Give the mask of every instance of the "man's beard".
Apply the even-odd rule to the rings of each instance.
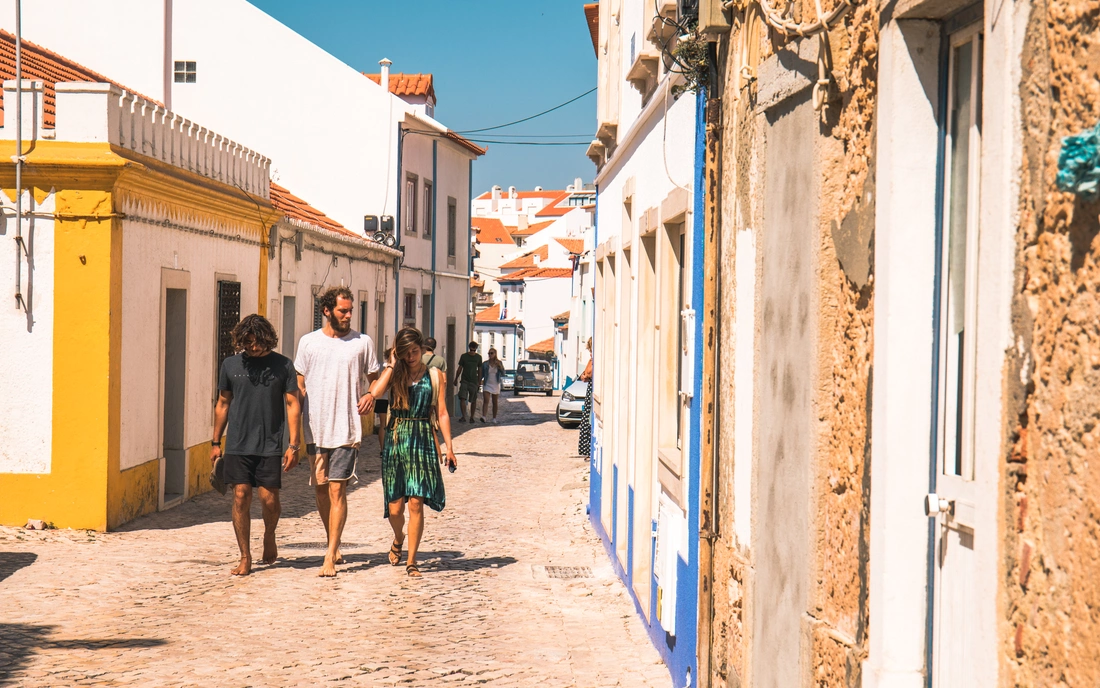
[[[347,327],[342,327],[337,317],[332,313],[328,318],[331,328],[336,332],[340,334],[345,334],[350,331],[350,318]]]

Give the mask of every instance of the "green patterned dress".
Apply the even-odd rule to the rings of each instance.
[[[384,494],[384,517],[388,517],[388,503],[402,498],[419,497],[433,510],[440,511],[445,507],[445,490],[432,428],[429,418],[432,411],[433,391],[430,374],[426,372],[419,381],[409,387],[409,409],[394,409],[391,404],[382,459],[382,478]]]

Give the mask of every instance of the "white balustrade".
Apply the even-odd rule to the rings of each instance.
[[[88,142],[106,142],[126,150],[243,190],[258,197],[269,198],[270,159],[260,154],[167,110],[163,106],[109,84],[78,82],[56,83],[56,124],[53,132],[57,141]],[[51,137],[42,129],[43,82],[23,81],[24,112],[23,133],[25,141]],[[4,126],[0,128],[0,140],[15,140],[16,81],[3,81]]]

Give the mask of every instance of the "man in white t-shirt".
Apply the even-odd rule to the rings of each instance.
[[[346,287],[329,288],[321,298],[320,305],[326,320],[321,328],[300,338],[294,365],[298,375],[298,385],[303,397],[307,450],[311,467],[310,483],[314,486],[317,505],[328,537],[328,549],[319,575],[325,577],[336,576],[335,565],[343,562],[339,550],[347,513],[347,482],[356,478],[355,465],[362,436],[361,415],[372,412],[374,401],[368,387],[380,374],[373,341],[366,335],[351,329],[351,320],[354,303],[352,293]]]

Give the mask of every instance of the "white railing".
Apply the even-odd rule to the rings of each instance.
[[[104,142],[240,189],[268,200],[270,163],[268,158],[210,130],[167,110],[163,106],[109,84],[74,82],[56,84],[56,127],[52,133],[41,127],[42,82],[24,80],[24,138],[54,138],[60,141],[85,142]],[[15,81],[4,81],[5,125],[0,132],[0,139],[14,139]]]

